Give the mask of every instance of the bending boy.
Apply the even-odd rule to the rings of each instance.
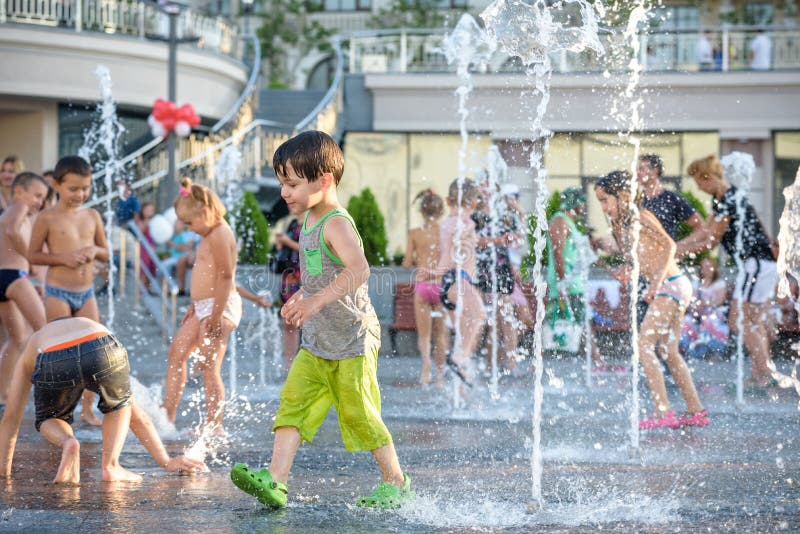
[[[236,464],[230,473],[234,484],[267,506],[283,507],[287,501],[289,472],[301,441],[311,442],[333,404],[336,408],[343,441],[347,451],[370,450],[378,463],[383,478],[372,494],[357,501],[359,507],[395,507],[413,497],[409,478],[401,469],[390,434],[380,417],[380,395],[376,373],[381,327],[368,296],[369,269],[354,222],[337,200],[337,186],[343,173],[343,156],[339,147],[328,135],[318,131],[309,131],[292,138],[279,147],[273,158],[273,165],[282,186],[281,193],[294,216],[307,212],[300,237],[300,265],[302,288],[283,307],[281,313],[288,324],[302,328],[301,348],[293,362],[280,395],[280,403],[273,427],[275,434],[272,460],[269,468],[255,472],[244,464]]]
[[[134,404],[130,389],[127,351],[115,337],[102,325],[86,318],[65,318],[48,324],[31,336],[15,368],[6,410],[0,423],[0,478],[10,477],[17,436],[31,384],[34,388],[35,425],[47,441],[61,448],[61,460],[53,483],[77,484],[80,480],[80,446],[71,429],[72,414],[85,388],[100,396],[98,407],[105,415],[102,425],[102,481],[139,482],[142,477],[120,466],[119,458],[129,427],[160,465],[170,471],[196,471],[205,467],[202,462],[179,457],[170,459],[149,418]]]

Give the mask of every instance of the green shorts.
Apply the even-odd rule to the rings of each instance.
[[[342,438],[347,452],[378,449],[392,442],[392,438],[381,417],[380,393],[377,380],[377,350],[368,355],[338,360],[329,360],[317,357],[304,349],[300,349],[290,368],[286,381],[280,393],[280,403],[272,430],[286,426],[296,427],[304,441],[311,442],[333,404],[336,409]]]

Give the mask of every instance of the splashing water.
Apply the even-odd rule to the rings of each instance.
[[[78,151],[78,155],[89,162],[95,161],[95,169],[97,161],[101,161],[100,167],[103,173],[106,198],[105,220],[106,240],[109,247],[111,246],[114,221],[114,212],[112,208],[112,194],[116,181],[122,178],[122,167],[120,161],[120,140],[125,128],[119,120],[116,113],[116,104],[112,92],[112,83],[109,69],[99,64],[94,72],[99,81],[101,100],[96,109],[100,119],[94,122],[84,136],[84,143]],[[109,260],[109,269],[107,285],[107,318],[106,323],[109,328],[113,328],[115,318],[114,297],[114,276],[116,269],[112,256]]]
[[[471,65],[484,66],[496,49],[496,42],[482,29],[471,15],[463,14],[452,33],[445,36],[442,42],[442,49],[449,63],[457,65],[457,73],[460,83],[455,92],[458,98],[458,114],[460,118],[460,129],[461,143],[458,156],[458,195],[457,202],[458,210],[454,241],[459,244],[465,228],[462,219],[462,209],[463,181],[466,176],[466,164],[468,140],[467,120],[469,113],[466,103],[473,86],[469,69]],[[457,293],[454,326],[455,334],[452,354],[460,356],[462,352],[462,343],[461,320],[463,313],[463,281],[461,275],[456,275],[456,289]],[[463,400],[458,379],[453,380],[453,407],[457,409],[462,406]],[[457,274],[461,272],[463,263],[466,258],[465,252],[456,247],[454,254]],[[467,370],[468,377],[472,374]]]
[[[552,72],[550,54],[562,50],[579,52],[589,49],[603,55],[604,50],[597,36],[598,18],[603,16],[604,8],[602,2],[591,3],[586,0],[568,0],[561,5],[575,4],[580,7],[581,24],[566,26],[555,21],[556,7],[551,7],[543,0],[537,0],[530,5],[519,0],[496,0],[481,13],[488,35],[499,43],[501,48],[510,55],[520,57],[527,67],[526,74],[534,83],[535,89],[541,96],[531,128],[532,136],[535,140],[541,140],[541,150],[531,150],[530,167],[535,175],[537,190],[535,206],[536,220],[534,283],[537,306],[533,342],[535,375],[533,416],[532,497],[531,509],[539,509],[543,505],[541,488],[542,468],[541,431],[541,412],[543,396],[542,379],[543,366],[541,329],[544,318],[544,300],[546,288],[541,271],[543,251],[545,243],[544,228],[547,223],[545,206],[548,195],[543,157],[548,148],[551,132],[543,126],[543,121],[550,95],[549,89]]]
[[[631,453],[636,454],[639,449],[639,363],[640,359],[637,302],[638,304],[638,282],[640,274],[640,262],[638,256],[638,248],[641,229],[638,206],[636,202],[638,183],[636,178],[641,139],[632,132],[642,131],[644,125],[641,111],[643,104],[642,96],[637,93],[643,65],[639,61],[640,45],[637,28],[647,19],[647,12],[643,0],[638,0],[630,15],[624,32],[625,40],[631,48],[631,58],[629,64],[630,74],[625,91],[625,97],[630,103],[630,116],[629,131],[623,135],[634,148],[630,166],[631,177],[630,190],[631,194],[629,208],[633,216],[631,247],[632,260],[630,301],[632,354],[631,359],[631,409],[629,418],[630,424],[629,428]]]
[[[175,439],[178,435],[174,423],[171,422],[167,416],[166,410],[161,406],[162,392],[162,388],[160,384],[154,384],[149,387],[145,386],[137,379],[133,376],[130,376],[131,391],[135,399],[137,404],[148,416],[151,420],[160,437],[167,439]]]
[[[791,298],[798,316],[800,318],[800,288],[795,284],[800,284],[800,168],[798,170],[794,184],[784,188],[785,206],[779,222],[780,228],[778,235],[779,249],[778,263],[777,267],[779,276],[778,291],[778,297]],[[797,362],[792,373],[792,385],[800,396],[800,384],[797,380]],[[793,349],[800,355],[800,342],[793,344]],[[793,283],[795,288],[793,292]]]
[[[242,159],[241,153],[238,147],[234,145],[228,145],[221,153],[215,165],[214,174],[218,189],[225,190],[224,203],[229,213],[229,224],[235,233],[237,223],[235,210],[241,200],[243,193],[241,186],[241,177],[239,173],[239,169]],[[228,344],[229,360],[229,395],[233,396],[237,390],[237,331],[233,330]],[[241,246],[241,241],[237,235],[237,254]]]
[[[745,283],[746,273],[742,256],[744,244],[744,202],[749,194],[755,165],[752,155],[740,152],[733,152],[721,158],[725,176],[737,189],[735,198],[736,210],[738,216],[735,241],[737,253],[733,256],[737,267],[736,287],[740,289],[739,294]],[[741,297],[737,301],[737,331],[741,333],[736,338],[737,360],[736,393],[738,405],[744,404],[744,362],[743,327],[743,303]]]

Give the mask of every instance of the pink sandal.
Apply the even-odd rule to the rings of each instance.
[[[696,426],[701,427],[710,425],[710,419],[708,415],[708,410],[705,409],[701,411],[694,413],[689,413],[687,412],[681,415],[679,419],[681,426]]]
[[[655,415],[647,419],[641,420],[639,424],[639,430],[648,430],[658,428],[667,428],[676,429],[681,426],[681,422],[675,415],[674,409],[662,415]]]

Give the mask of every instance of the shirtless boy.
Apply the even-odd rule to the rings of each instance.
[[[148,417],[134,403],[130,388],[127,350],[104,326],[86,318],[66,318],[48,324],[31,336],[15,369],[7,408],[0,425],[0,478],[10,477],[17,436],[30,388],[34,386],[35,426],[47,441],[61,448],[61,460],[53,483],[80,483],[80,446],[71,429],[72,413],[85,387],[100,394],[100,410],[104,413],[101,467],[103,481],[139,482],[142,477],[120,466],[119,457],[129,427],[158,463],[168,471],[192,472],[205,469],[203,462],[182,457],[170,458]]]
[[[29,333],[27,323],[35,331],[45,325],[45,313],[40,299],[33,285],[28,278],[30,267],[27,256],[33,221],[48,191],[48,186],[42,177],[30,172],[22,172],[14,178],[11,188],[11,202],[0,217],[0,321],[8,328],[9,338],[4,347],[0,364],[0,404],[4,404],[10,381],[17,359]]]
[[[29,259],[32,264],[48,266],[45,287],[45,302],[46,318],[48,322],[64,317],[86,317],[99,322],[99,311],[93,288],[94,260],[108,261],[109,255],[103,223],[100,215],[96,210],[83,208],[83,204],[89,197],[92,184],[92,171],[88,162],[77,156],[66,156],[59,160],[54,170],[55,189],[59,197],[57,205],[42,212],[36,220],[31,237]],[[84,397],[81,420],[98,426],[101,422],[91,410],[91,394]],[[43,251],[46,244],[47,252]]]

